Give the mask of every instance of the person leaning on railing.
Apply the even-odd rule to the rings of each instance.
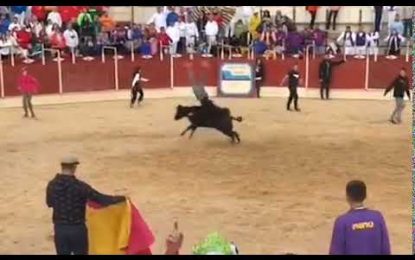
[[[139,49],[142,44],[144,40],[144,32],[141,24],[133,24],[132,28],[129,29],[127,33],[127,38],[130,43],[130,45],[131,43],[134,50],[135,50]],[[131,48],[131,44],[130,46],[130,50]]]
[[[160,33],[157,34],[157,42],[159,47],[159,51],[163,52],[166,50],[163,48],[170,46],[171,42],[172,44],[172,40],[170,37],[166,32],[165,28],[163,27],[160,28]]]
[[[193,51],[196,46],[198,42],[200,37],[199,38],[200,35],[196,24],[191,17],[192,16],[189,16],[185,26],[186,26],[185,33],[187,48],[187,52]]]
[[[356,37],[355,45],[356,44],[355,54],[359,56],[359,58],[364,58],[364,57],[366,54],[366,49],[368,44],[368,40],[367,33],[363,30],[363,26],[361,25],[359,26],[359,30],[355,33]]]
[[[356,34],[355,33],[351,31],[351,27],[350,26],[346,26],[346,30],[343,32],[341,34],[337,39],[337,43],[342,43],[344,47],[344,54],[347,55],[355,55],[356,38]]]
[[[375,30],[367,34],[367,46],[369,55],[378,55],[379,47],[379,32],[376,32]]]
[[[51,45],[52,48],[57,50],[64,54],[64,49],[66,48],[66,44],[65,39],[63,35],[58,26],[55,26],[53,30],[53,32],[50,39]]]
[[[206,35],[207,39],[208,49],[208,53],[212,52],[210,51],[211,47],[217,43],[217,38],[219,31],[219,27],[217,23],[213,18],[214,18],[212,14],[210,14],[208,18],[208,22],[206,23],[205,30]]]
[[[395,30],[393,30],[391,34],[390,33],[384,41],[387,43],[388,47],[387,55],[390,55],[397,56],[401,54],[401,47],[404,42],[405,42],[405,38],[401,35]]]
[[[28,25],[18,30],[14,29],[13,33],[15,33],[15,35],[18,45],[18,51],[21,55],[23,59],[27,60],[32,49],[32,33],[29,25]]]
[[[73,29],[72,24],[68,24],[67,29],[64,31],[63,36],[65,40],[66,45],[68,49],[68,52],[72,54],[72,53],[76,55],[78,51],[79,42],[79,38],[77,32]]]

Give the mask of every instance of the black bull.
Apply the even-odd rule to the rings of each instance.
[[[199,106],[193,106],[189,107],[178,105],[176,113],[175,120],[179,120],[186,116],[189,120],[191,125],[186,128],[181,134],[182,136],[186,134],[186,132],[191,131],[189,138],[191,138],[198,127],[213,128],[221,132],[227,136],[231,138],[232,142],[240,142],[240,138],[238,133],[233,130],[233,121],[241,122],[243,118],[239,117],[232,117],[229,109],[225,108],[217,108],[216,111],[208,111]]]

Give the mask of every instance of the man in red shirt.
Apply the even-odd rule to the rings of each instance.
[[[32,47],[32,34],[30,26],[26,26],[25,28],[21,28],[20,30],[16,32],[16,39],[18,44],[22,55],[25,59],[27,59],[30,51],[31,51]]]
[[[172,43],[172,39],[170,38],[166,32],[164,27],[161,27],[160,29],[160,33],[159,34],[158,32],[157,39],[160,44],[160,51],[163,51],[163,47],[168,46]]]
[[[18,79],[18,88],[21,93],[23,97],[23,103],[24,113],[25,111],[24,117],[27,118],[28,116],[28,108],[29,110],[32,118],[36,118],[34,113],[33,108],[31,101],[32,99],[32,95],[38,92],[39,87],[39,83],[37,79],[28,73],[26,67],[24,67],[21,74]]]

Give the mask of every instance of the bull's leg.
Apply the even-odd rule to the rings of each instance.
[[[183,136],[190,130],[194,128],[194,126],[192,125],[188,126],[181,134],[181,136]]]
[[[240,137],[238,133],[234,131],[233,134],[236,139],[239,144],[240,142]]]
[[[196,129],[198,128],[194,126],[191,128],[191,134],[190,132],[189,139],[191,139],[192,138],[194,134]]]
[[[231,138],[231,142],[234,143],[235,143],[235,137],[232,130],[220,130],[222,133]]]

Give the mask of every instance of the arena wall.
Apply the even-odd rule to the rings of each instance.
[[[218,68],[221,63],[230,61],[211,58],[194,57],[193,62],[187,57],[176,58],[172,61],[167,57],[162,61],[158,58],[147,60],[136,57],[134,63],[127,57],[118,61],[118,69],[116,73],[115,68],[115,60],[109,56],[104,63],[100,60],[88,61],[77,59],[76,63],[72,64],[70,59],[64,60],[61,64],[61,70],[59,70],[57,62],[48,59],[43,66],[40,61],[27,65],[16,60],[15,66],[11,66],[10,61],[4,61],[2,68],[3,75],[4,97],[11,97],[19,94],[16,86],[17,78],[23,66],[27,66],[29,72],[38,78],[41,85],[40,94],[59,94],[59,74],[61,73],[63,93],[106,90],[116,89],[116,74],[118,75],[119,89],[130,89],[131,80],[134,69],[138,66],[143,67],[143,76],[151,80],[144,84],[144,88],[178,88],[191,86],[188,77],[188,66],[191,61],[196,72],[206,76],[208,86],[217,86],[218,80]],[[399,71],[404,66],[410,74],[412,61],[406,62],[404,57],[394,60],[387,60],[381,55],[376,62],[371,59],[367,68],[366,60],[356,60],[351,58],[348,62],[334,69],[332,88],[337,89],[365,89],[367,79],[369,88],[378,89],[383,89],[388,86]],[[306,59],[299,60],[292,58],[287,59],[265,60],[265,73],[264,86],[271,87],[278,87],[283,77],[295,62],[299,64],[301,74],[304,78],[307,72]],[[318,70],[321,56],[314,59],[310,58],[308,69],[308,88],[319,88]],[[253,62],[252,60],[242,59],[232,59],[232,61],[242,61]],[[366,80],[366,73],[369,74]]]

